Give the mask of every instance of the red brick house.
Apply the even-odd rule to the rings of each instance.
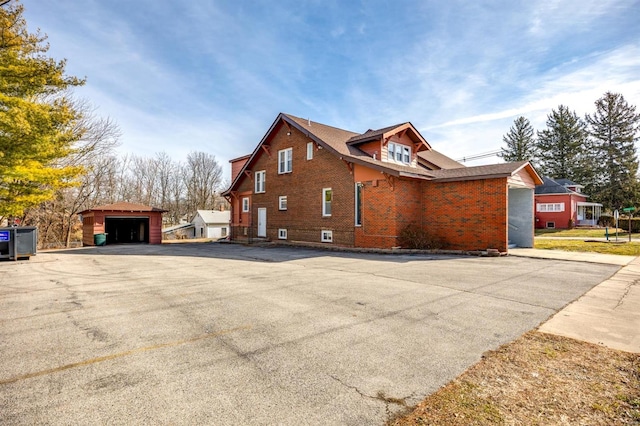
[[[535,200],[536,206],[535,210],[536,228],[548,228],[567,229],[576,226],[596,226],[601,213],[602,204],[587,202],[588,196],[581,192],[582,186],[567,179],[553,179],[543,176],[543,184],[535,186]]]
[[[137,243],[162,244],[162,213],[167,211],[158,208],[126,202],[120,202],[114,204],[99,206],[80,212],[83,224],[83,246],[90,246],[95,245],[94,234],[106,234],[106,244]]]
[[[232,160],[232,184],[224,194],[231,205],[231,240],[267,239],[330,244],[349,247],[388,248],[399,246],[398,237],[402,229],[408,226],[420,227],[444,243],[444,248],[460,250],[508,249],[509,241],[523,247],[532,247],[534,224],[533,209],[534,187],[543,182],[529,162],[499,164],[487,166],[467,167],[435,151],[410,122],[375,130],[369,130],[361,134],[344,130],[285,114],[280,113],[252,154]]]

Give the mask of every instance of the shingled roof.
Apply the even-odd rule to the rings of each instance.
[[[128,202],[117,202],[117,203],[99,206],[84,210],[80,214],[91,211],[112,211],[135,212],[166,212],[166,210],[141,204],[132,203]]]
[[[354,136],[360,136],[359,134],[286,114],[280,114],[283,118],[291,120],[292,124],[301,131],[306,134],[321,146],[332,151],[341,158],[359,164],[399,176],[406,176],[428,178],[432,176],[430,171],[418,168],[392,163],[384,162],[374,159],[368,154],[348,142],[353,140]],[[381,135],[393,129],[403,125],[397,125],[388,127],[377,132]]]
[[[390,131],[398,128],[406,124],[410,124],[407,122],[391,126],[376,130],[369,129],[365,133],[357,135],[349,139],[346,143],[359,143],[367,141],[379,139],[381,136]]]
[[[434,181],[456,181],[469,180],[486,179],[512,176],[523,168],[529,168],[537,177],[538,175],[528,161],[522,161],[520,162],[505,163],[450,169],[445,169],[430,171],[434,176]],[[537,181],[541,181],[539,177]]]
[[[466,166],[456,161],[433,149],[428,150],[420,152],[417,154],[420,160],[420,163],[431,170],[438,169],[451,169],[455,168],[466,167]]]
[[[272,132],[282,123],[288,126],[293,127],[307,136],[322,148],[326,149],[344,161],[365,166],[394,176],[415,178],[427,180],[449,181],[479,179],[511,176],[524,167],[529,167],[538,180],[542,181],[528,162],[498,164],[489,166],[466,167],[455,161],[432,149],[410,122],[403,123],[376,130],[368,130],[361,134],[338,128],[288,114],[280,113],[244,165],[243,170],[250,167],[255,157],[259,154],[261,146],[267,142]],[[421,160],[419,168],[390,162],[385,162],[373,158],[367,153],[358,148],[359,143],[380,139],[385,135],[407,130],[412,138],[426,151],[418,152]],[[229,190],[225,191],[222,195],[228,195],[231,190],[242,177],[243,173],[238,173]]]
[[[563,184],[556,180],[552,179],[548,177],[543,177],[543,185],[537,185],[535,189],[535,194],[572,194],[577,193],[568,188]],[[567,179],[562,180],[568,182],[572,186],[580,186],[572,182]],[[585,194],[579,194],[584,195]]]

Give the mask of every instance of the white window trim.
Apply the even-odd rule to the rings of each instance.
[[[388,142],[387,151],[387,160],[390,162],[394,162],[399,164],[410,165],[412,161],[412,150],[409,146],[395,142]],[[398,154],[401,157],[398,161]]]
[[[255,193],[265,193],[266,191],[266,172],[267,171],[263,170],[261,171],[257,171],[255,174]]]
[[[284,240],[288,239],[287,238],[287,229],[278,229],[278,238]]]
[[[331,200],[329,205],[332,205],[333,199],[332,188],[323,188],[322,191],[322,216],[325,217],[329,217],[333,214],[331,212],[327,213],[326,208],[327,207],[326,200],[326,193],[331,190]]]
[[[309,160],[313,159],[314,143],[312,142],[308,142],[307,145],[307,150],[306,159]]]
[[[243,197],[242,200],[242,212],[244,213],[249,212],[249,197]]]
[[[278,201],[279,210],[282,211],[286,211],[287,209],[287,196],[279,196]],[[283,205],[284,203],[284,207]]]
[[[333,242],[333,237],[332,230],[322,230],[321,233],[321,242]]]
[[[278,151],[278,174],[284,174],[292,172],[292,148],[288,148],[286,149]]]
[[[539,212],[545,212],[543,213],[552,212],[564,212],[565,210],[565,204],[566,203],[563,202],[559,203],[537,203],[536,206],[536,211]]]

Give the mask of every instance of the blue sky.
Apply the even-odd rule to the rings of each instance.
[[[628,102],[640,108],[640,1],[563,0],[559,1],[436,1],[422,0],[371,1],[117,0],[22,0],[30,31],[38,28],[49,36],[50,55],[57,59],[67,58],[67,74],[88,78],[85,86],[76,90],[76,96],[89,100],[97,109],[97,114],[114,119],[123,131],[119,152],[150,156],[162,150],[182,161],[191,150],[213,153],[228,172],[228,160],[251,152],[280,111],[360,133],[410,120],[434,148],[455,159],[500,149],[503,137],[518,115],[526,116],[537,130],[543,130],[548,112],[563,103],[581,115],[593,111],[595,101],[607,91],[622,93]],[[501,161],[494,157],[467,165]]]

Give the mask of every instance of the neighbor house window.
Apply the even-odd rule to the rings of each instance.
[[[286,240],[287,238],[287,229],[279,229],[278,232],[278,238],[281,239]]]
[[[290,173],[292,172],[292,147],[287,149],[278,151],[278,165],[279,163],[278,172],[279,174]]]
[[[389,142],[388,145],[388,160],[406,164],[410,164],[411,160],[411,151],[409,147],[400,144]]]
[[[247,197],[243,198],[242,199],[242,212],[249,212],[249,198]]]
[[[307,152],[306,159],[309,160],[313,159],[314,143],[312,142],[308,142],[307,145]]]
[[[331,216],[332,208],[331,210],[332,198],[332,189],[330,188],[324,188],[322,191],[323,200],[322,205],[322,215],[325,216]]]
[[[362,183],[356,183],[355,186],[355,226],[362,226],[362,187],[363,189]]]
[[[279,210],[287,210],[287,196],[279,196]]]
[[[332,231],[328,230],[322,230],[321,233],[321,242],[332,242],[333,240],[333,238]]]
[[[221,230],[221,237],[226,237],[227,235],[227,229],[226,227],[222,227]]]
[[[265,185],[266,171],[259,171],[255,173],[255,192],[258,193],[264,193],[265,191]]]
[[[536,208],[537,212],[564,212],[565,210],[565,203],[537,203],[537,204]]]

